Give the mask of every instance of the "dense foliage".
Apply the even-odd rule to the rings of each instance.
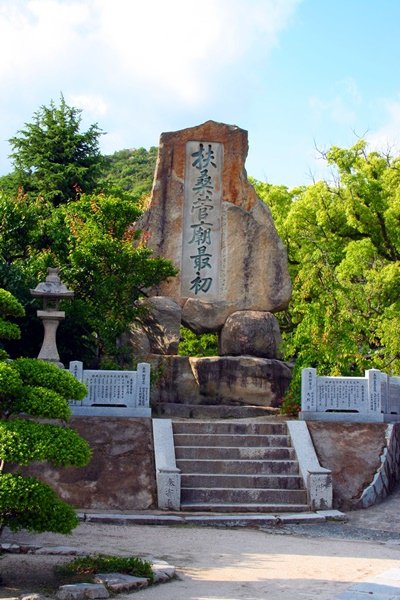
[[[93,556],[85,556],[74,559],[70,562],[57,567],[57,571],[63,575],[85,575],[86,577],[98,573],[122,573],[137,577],[144,577],[152,581],[154,580],[154,575],[150,561],[133,556],[123,557],[98,554]]]
[[[119,190],[137,197],[147,195],[151,189],[156,164],[157,154],[157,147],[151,147],[148,151],[144,148],[134,149],[127,149],[115,152],[114,154],[104,156],[103,161],[102,173],[99,179],[98,186],[102,191],[113,194]]]
[[[63,281],[75,291],[75,301],[65,304],[66,320],[60,326],[58,334],[60,355],[65,362],[78,357],[93,367],[110,357],[115,361],[129,360],[125,349],[118,346],[119,335],[128,329],[137,312],[135,302],[147,288],[176,273],[169,261],[152,257],[150,250],[137,242],[138,234],[134,224],[143,211],[142,193],[150,191],[156,148],[124,151],[101,159],[98,152],[99,129],[95,124],[84,134],[79,133],[80,111],[67,106],[62,97],[60,106],[41,107],[32,122],[12,140],[16,170],[8,177],[0,178],[0,286],[15,294],[26,308],[26,318],[21,324],[24,348],[16,341],[9,342],[7,348],[12,356],[24,355],[37,356],[42,335],[41,325],[36,318],[37,303],[30,297],[29,290],[45,279],[48,266],[60,266]],[[28,161],[39,161],[30,168]]]
[[[219,354],[218,343],[218,335],[214,333],[196,334],[189,329],[181,325],[180,334],[180,342],[178,350],[178,354],[182,356],[215,356]]]
[[[64,422],[70,417],[68,399],[82,399],[86,393],[85,386],[76,380],[69,372],[63,371],[54,365],[35,359],[19,359],[11,362],[4,354],[0,360],[0,531],[6,526],[14,530],[25,528],[32,531],[50,531],[67,534],[79,523],[73,509],[61,500],[49,486],[33,477],[25,476],[18,470],[18,466],[26,466],[35,461],[46,461],[56,466],[84,466],[90,458],[90,450],[87,444],[74,430],[59,424],[60,419]],[[7,323],[8,315],[22,316],[23,308],[8,291],[0,289],[0,323]],[[14,323],[10,331],[3,327],[0,333],[1,338],[18,337],[18,328]],[[52,420],[52,422],[43,422],[43,418]]]
[[[12,148],[11,156],[16,170],[4,180],[9,190],[16,193],[19,187],[34,198],[40,195],[55,205],[66,202],[77,197],[82,192],[89,193],[94,190],[101,167],[102,159],[99,148],[99,138],[102,133],[97,124],[92,124],[86,132],[80,132],[81,118],[81,111],[73,107],[69,107],[62,96],[58,107],[52,101],[48,107],[43,106],[34,114],[32,123],[26,123],[24,129],[20,130],[10,141]]]
[[[320,181],[309,186],[293,190],[256,182],[257,192],[271,208],[278,230],[288,249],[293,288],[292,300],[288,311],[281,316],[286,358],[296,360],[295,375],[290,396],[299,401],[299,375],[302,367],[315,366],[321,375],[362,375],[366,368],[379,368],[388,373],[398,373],[400,369],[400,205],[400,159],[376,152],[367,152],[366,142],[360,141],[350,149],[331,148],[324,156],[336,174],[333,183]]]
[[[134,224],[141,214],[150,190],[156,158],[156,149],[121,150],[109,156],[99,157],[97,144],[101,131],[96,124],[85,133],[80,133],[80,111],[67,106],[61,97],[61,106],[42,107],[28,125],[11,140],[16,170],[9,176],[0,178],[0,285],[14,293],[26,308],[27,317],[22,323],[24,338],[24,354],[38,355],[32,340],[41,340],[41,324],[35,320],[36,307],[27,290],[44,279],[48,265],[61,267],[63,281],[76,292],[76,299],[65,307],[68,316],[59,331],[59,348],[64,361],[78,357],[93,366],[107,358],[122,363],[127,355],[117,342],[136,314],[135,300],[149,287],[176,273],[168,261],[152,258],[148,250],[135,242],[138,234]],[[365,368],[376,367],[389,372],[400,371],[399,268],[400,240],[400,158],[368,151],[365,142],[359,141],[351,149],[331,148],[324,157],[334,172],[333,182],[321,181],[294,190],[254,181],[258,195],[270,206],[279,233],[288,248],[293,294],[289,309],[280,315],[286,360],[295,361],[295,374],[288,401],[299,404],[299,372],[303,366],[316,366],[320,374],[362,374]],[[197,336],[183,328],[180,354],[217,354],[216,337]],[[83,168],[79,162],[81,154],[68,154],[70,148],[85,138],[86,149],[94,161]],[[14,356],[22,353],[17,340],[9,340],[7,348]],[[88,180],[78,179],[78,173],[88,175]],[[51,143],[56,143],[58,150],[51,150]],[[56,164],[46,159],[54,155]],[[31,160],[36,147],[35,162]]]

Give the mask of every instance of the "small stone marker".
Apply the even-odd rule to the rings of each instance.
[[[105,598],[109,598],[109,593],[103,584],[94,583],[96,584],[86,583],[80,583],[76,584],[70,584],[62,586],[57,590],[56,596],[57,600],[78,600],[93,599],[93,600]]]
[[[94,576],[95,582],[103,584],[111,591],[117,593],[138,589],[142,589],[148,587],[148,579],[143,577],[137,577],[126,574],[118,573],[109,573],[103,574],[99,573]]]
[[[152,564],[152,569],[154,576],[154,583],[163,583],[170,580],[176,576],[176,568],[169,564],[164,561],[159,561]]]

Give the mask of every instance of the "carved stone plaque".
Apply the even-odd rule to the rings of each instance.
[[[203,142],[189,141],[186,145],[186,162],[184,188],[184,210],[182,239],[181,288],[182,296],[206,300],[219,299],[219,286],[221,262],[221,212],[222,190],[223,144],[214,142]]]

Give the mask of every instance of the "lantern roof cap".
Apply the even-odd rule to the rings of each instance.
[[[74,292],[70,290],[62,283],[58,274],[59,272],[59,268],[48,267],[48,274],[45,281],[38,284],[35,289],[30,290],[31,295],[35,297],[46,297],[54,299],[72,298],[74,296]]]

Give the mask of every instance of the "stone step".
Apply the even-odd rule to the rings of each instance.
[[[287,435],[287,427],[286,423],[265,422],[252,422],[200,421],[196,420],[184,421],[179,421],[173,420],[173,430],[175,434],[208,434],[221,435],[226,434],[235,435],[239,434],[254,435]]]
[[[181,488],[261,488],[265,489],[269,488],[286,490],[290,489],[303,490],[303,480],[300,476],[292,475],[241,475],[213,474],[194,473],[190,474],[183,474],[181,478]]]
[[[306,504],[298,504],[264,503],[260,504],[252,503],[248,504],[244,503],[212,503],[190,502],[183,502],[181,505],[181,510],[185,512],[204,512],[227,513],[268,513],[272,514],[281,513],[303,513],[310,512],[310,507]]]
[[[245,446],[270,447],[274,446],[283,447],[290,447],[290,439],[288,435],[263,435],[227,434],[217,435],[207,434],[192,434],[178,433],[174,435],[175,447],[180,446],[213,446],[234,447]]]
[[[178,459],[176,463],[182,474],[191,473],[216,474],[237,474],[241,475],[250,474],[277,474],[298,475],[299,471],[298,461],[294,460],[234,460],[211,460],[203,459],[199,460],[191,459]]]
[[[305,490],[277,489],[242,488],[243,489],[227,488],[181,488],[181,502],[210,503],[242,503],[249,504],[254,503],[259,504],[263,503],[296,504],[307,504],[307,494]]]
[[[279,415],[279,409],[270,407],[254,406],[242,406],[234,405],[230,406],[214,405],[198,405],[171,403],[159,403],[153,410],[154,416],[169,418],[204,419],[251,418],[262,416]]]
[[[175,446],[175,454],[177,459],[211,459],[215,460],[236,459],[243,460],[247,459],[254,460],[254,459],[261,460],[293,460],[296,458],[294,449],[286,447],[238,447],[196,446]]]

